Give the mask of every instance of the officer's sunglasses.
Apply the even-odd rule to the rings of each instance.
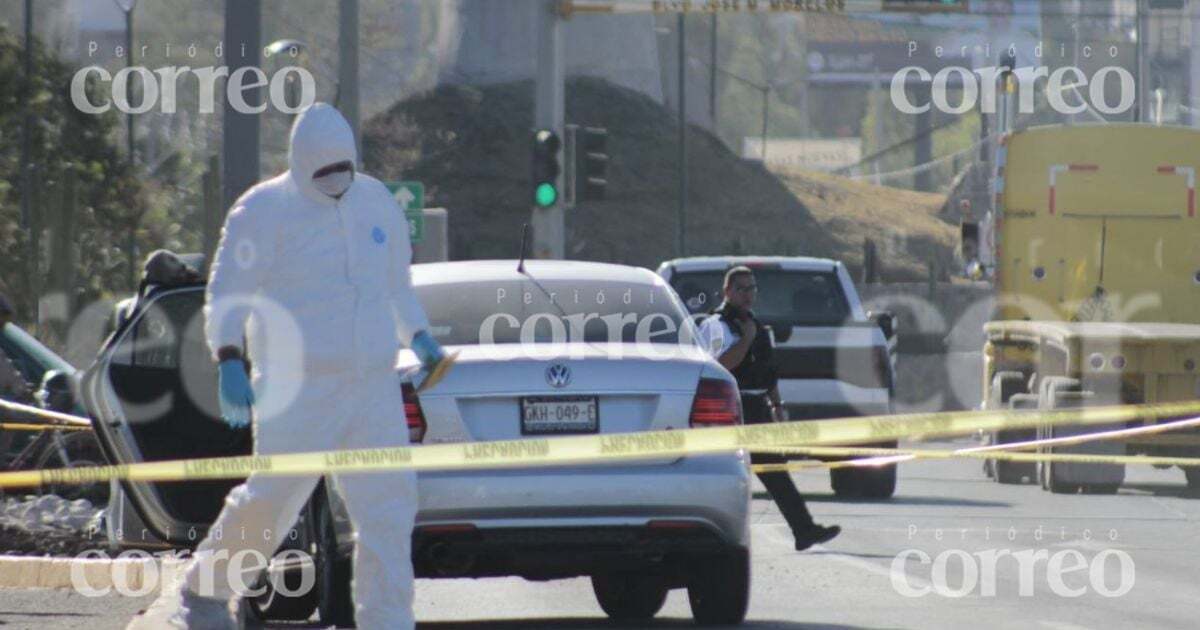
[[[735,291],[744,293],[755,292],[759,289],[757,284],[748,284],[750,285],[734,286],[733,289]]]

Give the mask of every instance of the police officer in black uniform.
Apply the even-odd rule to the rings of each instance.
[[[757,284],[752,270],[744,266],[735,266],[727,271],[723,285],[724,302],[700,325],[700,338],[723,366],[730,370],[737,381],[740,392],[745,423],[751,424],[786,420],[786,413],[779,396],[771,337],[767,329],[756,320],[751,310],[757,293]],[[793,533],[796,551],[803,550],[815,544],[829,541],[840,533],[840,526],[824,526],[815,524],[788,471],[756,473],[776,503]],[[754,464],[770,464],[787,462],[784,455],[771,453],[752,453],[751,458]]]

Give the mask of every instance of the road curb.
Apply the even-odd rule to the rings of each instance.
[[[158,591],[161,584],[172,579],[181,562],[151,557],[120,557],[115,559],[106,557],[58,558],[0,555],[0,588],[23,588],[72,589],[82,592],[86,589],[103,592],[114,590],[122,590],[145,594]]]

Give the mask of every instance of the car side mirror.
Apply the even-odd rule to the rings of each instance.
[[[896,325],[895,316],[892,312],[886,311],[872,311],[867,313],[867,318],[880,328],[884,335],[885,339],[890,340],[896,335]]]

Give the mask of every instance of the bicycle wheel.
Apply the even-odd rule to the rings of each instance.
[[[61,436],[61,450],[67,454],[65,462],[57,440],[49,440],[35,459],[35,469],[50,469],[101,466],[107,464],[96,438],[90,431],[72,431]],[[109,496],[109,484],[105,482],[94,482],[85,484],[45,484],[38,489],[41,494],[54,494],[67,500],[88,499],[94,507],[101,507],[107,504]]]

